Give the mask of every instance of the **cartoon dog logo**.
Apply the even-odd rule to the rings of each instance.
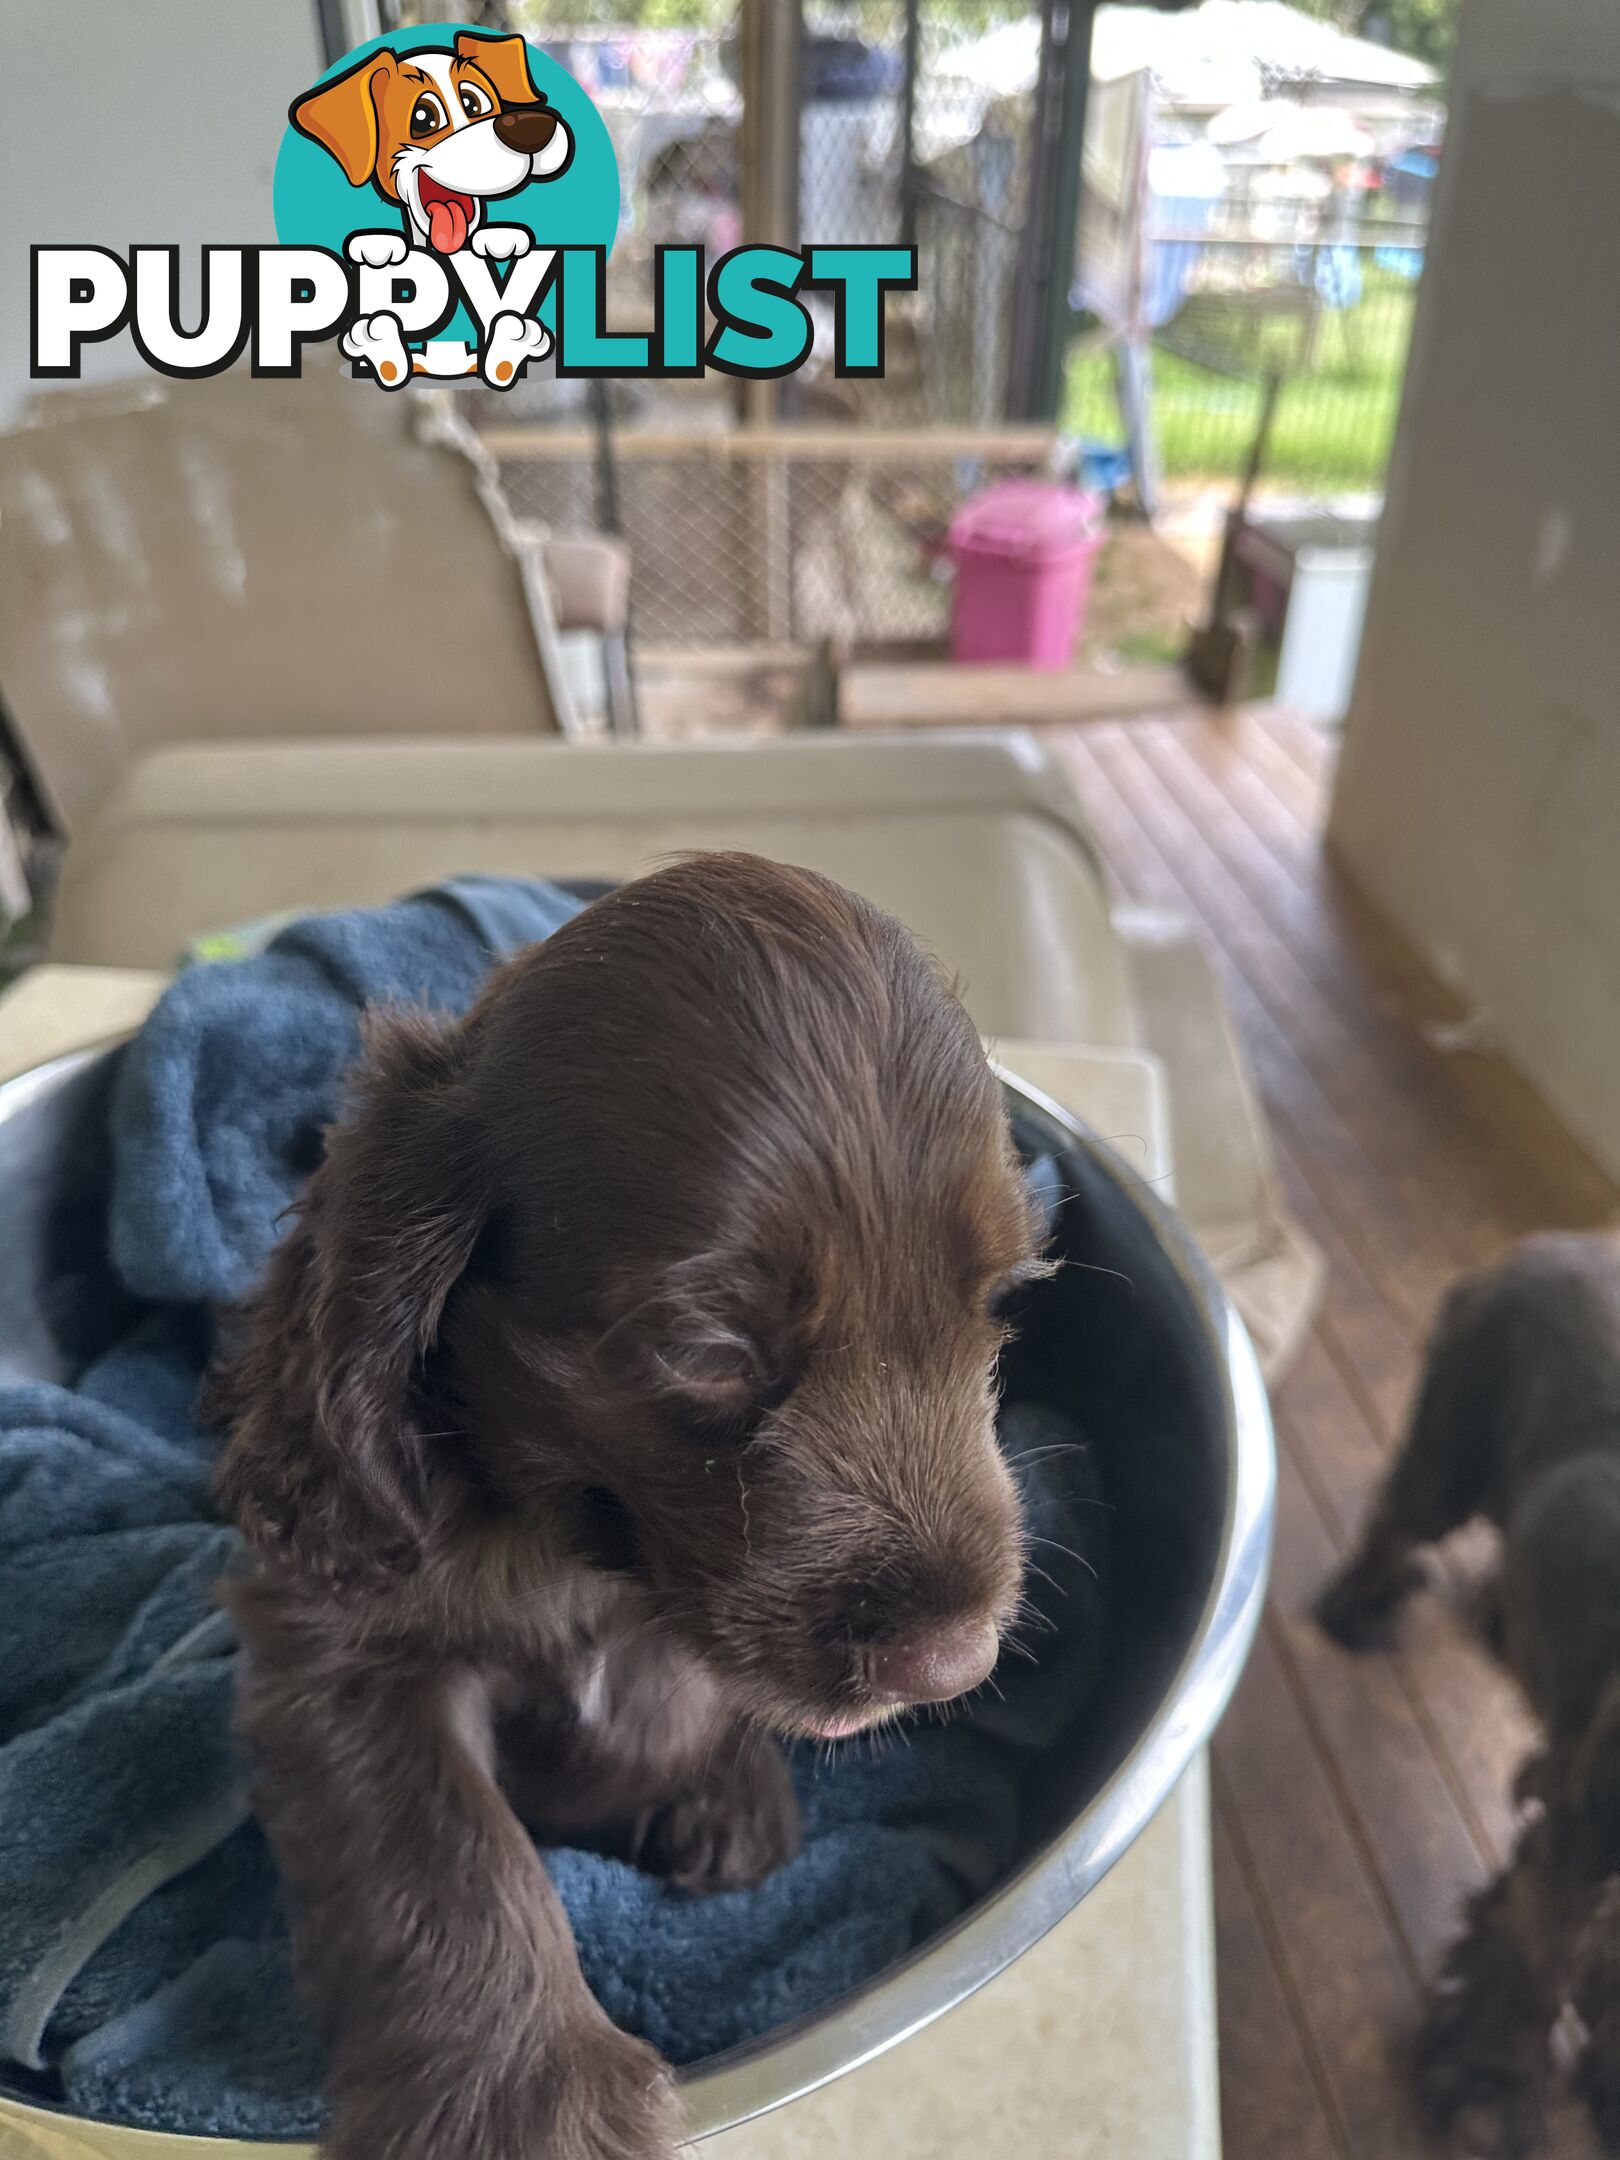
[[[489,221],[485,204],[566,172],[575,151],[571,131],[533,84],[521,36],[459,32],[452,48],[378,49],[351,68],[292,103],[290,123],[335,158],[352,187],[368,184],[403,213],[404,230],[353,233],[346,247],[351,259],[379,269],[404,262],[412,246],[451,258],[465,250],[488,261],[517,260],[535,244],[527,226]],[[358,320],[341,340],[349,357],[368,361],[384,386],[398,387],[411,372],[441,372],[407,354],[396,317],[385,313]],[[455,373],[480,365],[486,378],[506,387],[525,360],[549,349],[549,334],[530,316],[499,314],[477,363],[464,355]]]

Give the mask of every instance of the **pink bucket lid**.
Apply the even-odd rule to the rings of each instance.
[[[994,553],[1014,558],[1048,558],[1090,544],[1101,535],[1103,507],[1099,496],[1055,483],[1029,479],[1010,479],[995,483],[962,504],[948,528],[951,551],[965,550]]]

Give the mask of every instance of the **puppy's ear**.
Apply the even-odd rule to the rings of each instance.
[[[1602,1692],[1589,1723],[1576,1748],[1570,1794],[1579,1819],[1580,1835],[1592,1848],[1587,1861],[1593,1873],[1613,1874],[1620,1871],[1620,1680],[1611,1680]]]
[[[291,124],[330,153],[342,168],[351,185],[362,186],[376,174],[379,152],[378,102],[399,65],[392,51],[383,47],[345,73],[295,101],[288,112]]]
[[[240,1342],[212,1373],[202,1406],[206,1418],[229,1426],[228,1442],[215,1475],[216,1497],[253,1543],[336,1586],[372,1586],[415,1565],[430,1503],[429,1445],[420,1408],[420,1377],[451,1291],[465,1270],[490,1210],[488,1183],[463,1101],[463,1034],[414,1015],[372,1020],[352,1109],[329,1136],[327,1156],[310,1182],[297,1223],[274,1253],[264,1285],[247,1313]]]
[[[534,104],[541,101],[541,96],[530,76],[525,39],[517,35],[462,32],[454,40],[457,57],[476,63],[494,86],[503,106]]]

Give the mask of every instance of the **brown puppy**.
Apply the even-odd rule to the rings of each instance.
[[[1317,1604],[1323,1627],[1352,1649],[1385,1640],[1402,1600],[1419,1579],[1414,1549],[1483,1514],[1505,1533],[1492,1632],[1543,1728],[1545,1748],[1520,1777],[1520,1792],[1536,1805],[1508,1870],[1470,1902],[1466,1929],[1438,1977],[1418,2045],[1419,2094],[1434,2129],[1455,2132],[1458,2150],[1514,2160],[1538,2140],[1551,2067],[1549,2034],[1563,2002],[1578,2009],[1588,2036],[1579,2076],[1607,2151],[1620,2153],[1620,1244],[1601,1236],[1553,1235],[1525,1240],[1502,1265],[1461,1282],[1449,1295],[1431,1345],[1411,1427],[1353,1557]]]
[[[331,2155],[347,2160],[665,2160],[680,2123],[669,2072],[648,2048],[612,2027],[583,1985],[569,1931],[529,1834],[610,1833],[688,1893],[756,1882],[796,1847],[797,1809],[774,1735],[838,1736],[983,1681],[1020,1588],[1020,1511],[992,1426],[998,1295],[1041,1263],[994,1076],[961,1007],[899,924],[825,879],[748,856],[693,858],[617,891],[500,972],[460,1026],[391,1017],[375,1025],[355,1095],[214,1392],[231,1429],[217,1490],[257,1552],[256,1572],[229,1593],[248,1653],[242,1724],[262,1766],[258,1803],[292,1896],[300,1967],[330,2043]]]
[[[1352,1555],[1318,1600],[1317,1615],[1325,1630],[1348,1648],[1372,1648],[1388,1641],[1401,1604],[1423,1579],[1416,1552],[1480,1515],[1504,1529],[1541,1476],[1592,1450],[1620,1458],[1620,1242],[1599,1235],[1549,1234],[1525,1239],[1500,1265],[1459,1281],[1447,1295],[1427,1350],[1423,1378],[1406,1435]]]

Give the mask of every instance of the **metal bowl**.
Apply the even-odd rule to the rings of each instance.
[[[1249,1339],[1177,1218],[1094,1136],[1059,1106],[1004,1071],[1008,1107],[1025,1154],[1053,1158],[1065,1187],[1056,1236],[1067,1266],[1039,1289],[1023,1330],[1016,1387],[1074,1415],[1097,1445],[1114,1512],[1109,1656],[1096,1696],[1077,1730],[1046,1759],[1040,1807],[1015,1866],[949,1928],[879,1978],[814,2015],[705,2063],[683,2079],[694,2137],[715,2133],[803,2095],[894,2045],[973,1993],[1031,1947],[1090,1891],[1147,1824],[1218,1720],[1239,1675],[1262,1607],[1273,1507],[1274,1461],[1266,1395]],[[73,1053],[0,1085],[0,1193],[10,1234],[0,1249],[0,1377],[61,1378],[94,1344],[72,1339],[74,1316],[92,1311],[104,1340],[121,1322],[111,1280],[63,1276],[60,1253],[86,1241],[58,1234],[105,1191],[105,1107],[119,1055],[115,1045]],[[267,2151],[227,2141],[116,2128],[0,2097],[0,2149],[62,2160],[161,2160],[162,2155]]]

